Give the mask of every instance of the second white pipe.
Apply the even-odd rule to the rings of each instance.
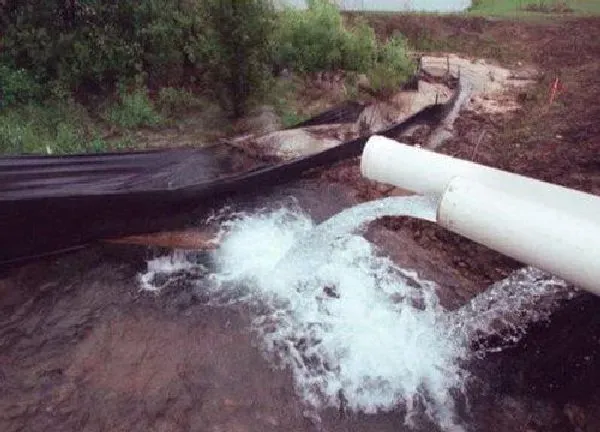
[[[467,179],[456,178],[451,181],[441,198],[437,213],[437,223],[447,229],[513,258],[554,274],[596,294],[600,294],[600,225],[587,220],[575,217],[569,212],[557,210],[534,201],[524,200],[502,191],[491,188]]]

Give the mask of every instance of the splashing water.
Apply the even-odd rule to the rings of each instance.
[[[529,324],[549,320],[551,314],[561,302],[572,299],[576,294],[565,281],[532,267],[527,267],[516,271],[507,278],[494,284],[481,294],[475,297],[468,303],[453,313],[452,320],[455,324],[455,328],[462,332],[465,340],[474,341],[480,340],[484,341],[493,336],[501,336],[501,342],[492,347],[482,346],[474,353],[482,357],[487,352],[499,351],[518,342],[524,335]]]
[[[407,215],[435,221],[435,200],[422,197],[402,197],[385,199],[363,204],[344,211],[317,226],[300,210],[283,208],[275,211],[236,215],[222,224],[221,243],[213,258],[215,269],[210,276],[211,283],[199,278],[196,285],[219,303],[224,296],[228,302],[245,302],[257,306],[253,326],[262,341],[265,353],[274,363],[292,369],[298,393],[308,405],[317,409],[345,404],[349,409],[370,413],[380,410],[390,410],[402,405],[406,409],[408,425],[422,411],[444,429],[461,430],[455,417],[453,392],[462,390],[467,373],[459,364],[469,356],[469,339],[498,330],[498,322],[509,323],[506,313],[510,309],[522,310],[531,306],[526,299],[539,298],[565,288],[563,282],[553,279],[549,282],[531,269],[533,288],[526,287],[527,277],[522,278],[518,290],[511,288],[514,284],[500,284],[456,312],[445,311],[439,304],[434,283],[420,280],[417,273],[400,268],[387,258],[379,255],[373,245],[355,232],[367,223],[384,215]],[[155,283],[157,275],[171,272],[175,278],[181,278],[182,271],[193,271],[194,266],[180,256],[150,261],[148,272],[141,277],[145,289],[155,290],[164,284],[164,277]]]
[[[368,202],[354,206],[337,214],[315,227],[303,233],[286,252],[274,269],[278,278],[290,279],[299,281],[304,280],[317,269],[329,261],[336,251],[342,250],[346,247],[345,243],[352,238],[359,239],[351,234],[359,234],[371,222],[383,216],[408,216],[434,222],[436,217],[437,201],[433,197],[423,196],[410,196],[408,197],[390,197]],[[360,241],[364,242],[361,236]]]

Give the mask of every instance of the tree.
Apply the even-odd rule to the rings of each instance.
[[[205,25],[205,41],[200,45],[204,48],[203,58],[207,67],[208,75],[224,107],[236,117],[243,115],[250,98],[261,94],[268,77],[273,55],[272,42],[275,26],[275,12],[271,0],[204,0],[203,5],[203,18]]]

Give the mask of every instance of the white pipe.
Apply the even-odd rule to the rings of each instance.
[[[600,294],[600,197],[562,187],[406,145],[381,137],[372,137],[365,146],[361,162],[361,172],[365,177],[422,194],[434,194],[440,198],[437,214],[437,223],[449,230],[457,233],[520,261],[557,275],[587,290]]]
[[[366,143],[361,160],[361,174],[367,178],[380,182],[389,184],[421,194],[441,195],[446,188],[451,179],[458,176],[474,180],[492,188],[506,191],[525,200],[533,200],[542,204],[559,210],[567,208],[571,215],[594,222],[600,221],[600,199],[596,196],[474,163],[420,148],[409,146],[384,137],[374,136]]]
[[[533,201],[524,200],[506,192],[494,189],[464,178],[456,178],[451,181],[441,199],[437,214],[437,223],[447,229],[513,258],[554,274],[596,294],[600,294],[600,224],[574,217],[567,211],[560,211]]]

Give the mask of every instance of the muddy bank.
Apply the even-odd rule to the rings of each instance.
[[[140,294],[135,285],[135,268],[110,260],[110,255],[98,250],[89,250],[56,262],[25,269],[15,274],[8,288],[6,279],[3,286],[2,358],[0,375],[2,379],[0,426],[3,431],[164,431],[303,430],[302,408],[296,403],[290,377],[285,373],[274,373],[253,346],[246,313],[242,310],[216,310],[201,305],[201,299],[187,297],[179,291],[160,299]],[[30,278],[31,271],[39,276]]]

